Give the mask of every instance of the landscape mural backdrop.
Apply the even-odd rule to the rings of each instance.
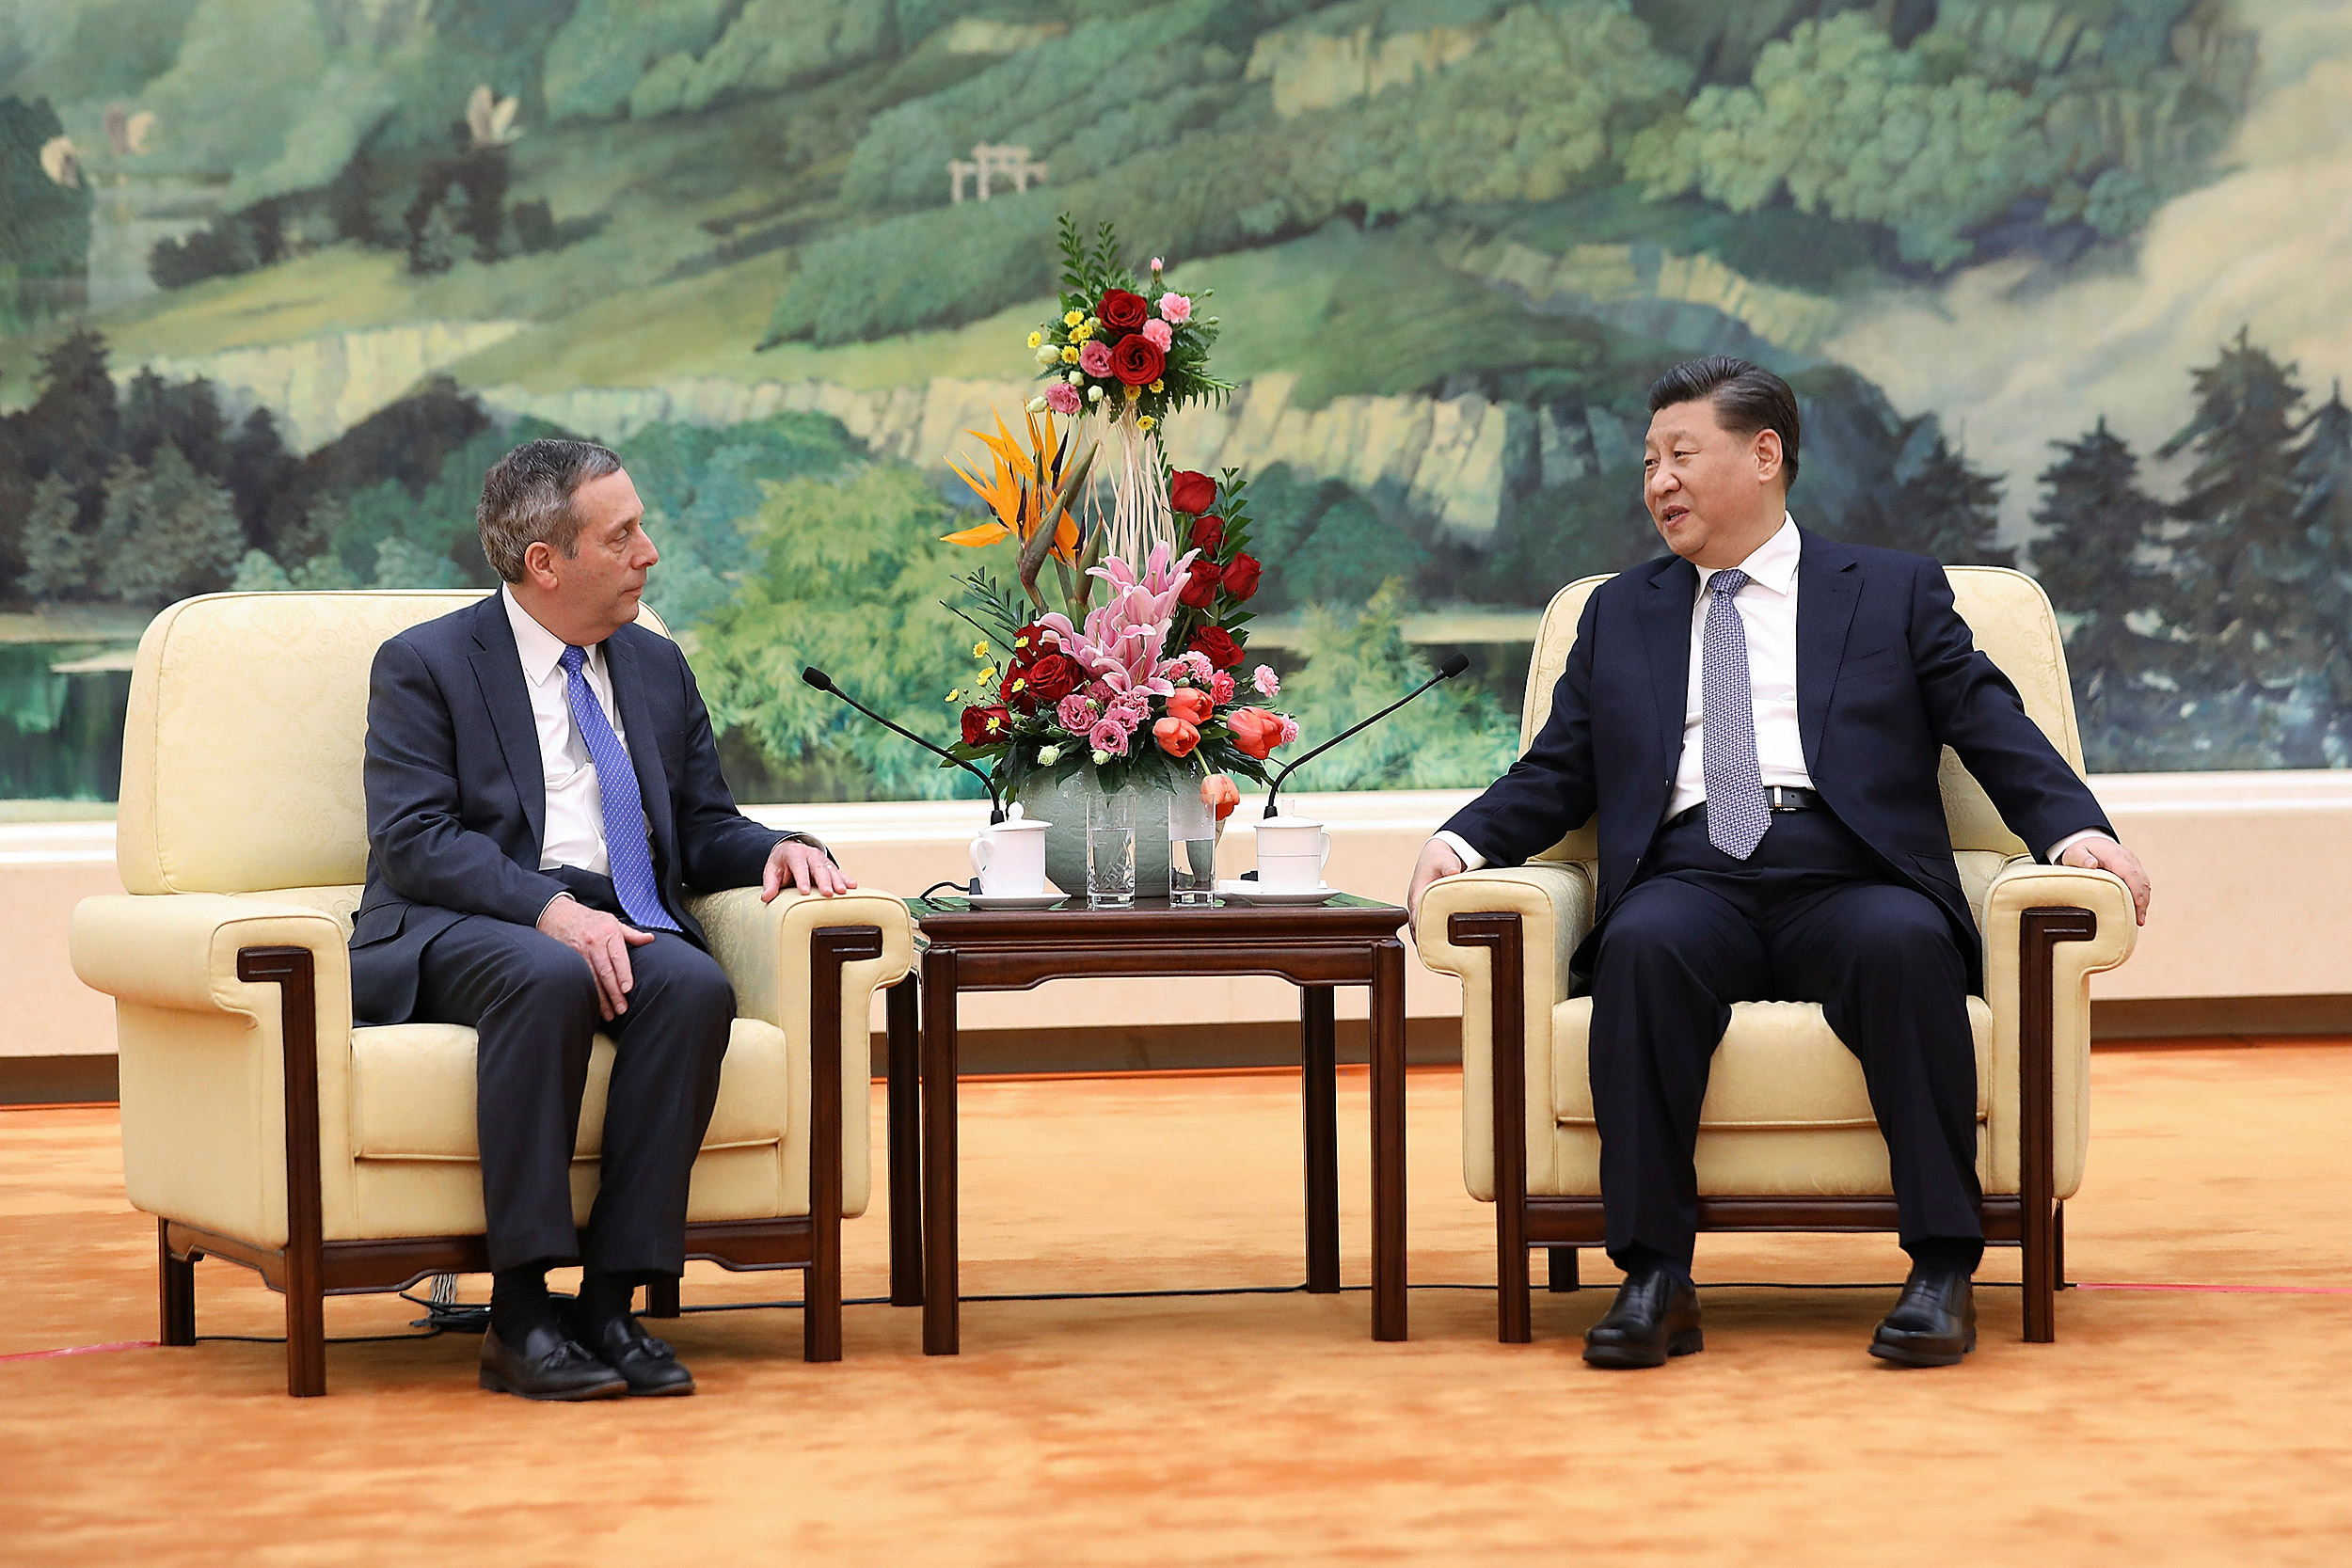
[[[2352,8],[2313,0],[0,0],[0,796],[110,799],[130,644],[158,605],[212,589],[489,584],[470,519],[482,470],[513,441],[561,430],[620,448],[665,554],[649,594],[690,648],[746,799],[948,796],[967,784],[798,684],[804,661],[930,733],[951,733],[966,641],[944,606],[973,503],[945,462],[1028,396],[1026,334],[1050,308],[1056,215],[1106,221],[1223,323],[1215,365],[1238,389],[1166,432],[1179,465],[1249,476],[1264,575],[1256,636],[1311,739],[1399,690],[1458,647],[1473,675],[1301,774],[1307,788],[1471,785],[1508,759],[1534,614],[1562,582],[1657,553],[1637,493],[1644,386],[1666,363],[1704,351],[1744,354],[1786,373],[1804,399],[1799,520],[1826,533],[2034,572],[2060,609],[2094,769],[2338,767],[2352,754]]]

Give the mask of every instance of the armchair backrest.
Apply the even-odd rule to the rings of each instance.
[[[1974,633],[1976,643],[2018,688],[2027,712],[2079,776],[2084,766],[2060,629],[2049,600],[2034,578],[2013,569],[1956,565],[1947,569],[1959,612]],[[1520,749],[1524,752],[1549,715],[1552,692],[1566,661],[1586,600],[1608,577],[1580,578],[1559,591],[1545,612],[1534,647],[1523,705]],[[1939,780],[1954,849],[2016,855],[2027,849],[2007,828],[1982,789],[1947,747]],[[1590,823],[1536,858],[1560,861],[1591,860],[1598,857],[1597,832]]]
[[[164,610],[146,629],[135,657],[127,713],[118,830],[118,865],[124,887],[133,894],[259,892],[358,883],[364,879],[367,848],[362,768],[369,677],[374,654],[388,637],[481,599],[484,591],[471,590],[220,594],[187,599]],[[640,623],[667,636],[658,617],[641,608]]]

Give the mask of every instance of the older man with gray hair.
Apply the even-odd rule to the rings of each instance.
[[[634,487],[614,452],[584,441],[545,439],[520,445],[489,470],[476,516],[484,553],[504,582],[498,594],[388,640],[373,664],[365,768],[371,860],[350,947],[355,1017],[363,1022],[445,1022],[477,1030],[477,1122],[494,1299],[480,1370],[483,1387],[545,1401],[692,1393],[691,1374],[629,1314],[635,1286],[682,1272],[689,1177],[714,1106],[736,1000],[685,901],[688,894],[757,884],[771,900],[786,887],[830,895],[854,886],[813,838],[771,831],[739,814],[722,776],[711,726],[689,666],[674,643],[633,624],[655,549]],[[573,1226],[569,1173],[593,1037],[600,1028],[616,1045],[601,1142],[599,1194],[584,1234]],[[543,1279],[548,1268],[575,1261],[585,1271],[578,1298],[560,1317]]]

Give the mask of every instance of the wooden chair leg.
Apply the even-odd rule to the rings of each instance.
[[[2056,1181],[2054,1080],[2055,948],[2058,942],[2095,938],[2098,924],[2092,912],[2069,906],[2026,910],[2021,922],[2020,985],[2020,1143],[2024,1338],[2029,1342],[2054,1342],[2056,1282],[2059,1270]]]
[[[285,1297],[288,1391],[293,1397],[319,1397],[326,1393],[322,1214],[314,958],[305,947],[242,947],[237,954],[237,976],[246,983],[275,983],[279,986],[287,1218],[287,1240],[282,1255],[282,1287]]]
[[[2053,1271],[2056,1290],[2062,1291],[2069,1287],[2065,1265],[2064,1206],[2062,1202],[2055,1206],[2052,1240],[2054,1267]]]
[[[1525,1057],[1522,923],[1516,911],[1457,913],[1449,917],[1448,935],[1456,945],[1490,948],[1492,1133],[1497,1234],[1498,1339],[1504,1343],[1526,1343],[1532,1339],[1532,1290],[1526,1208]]]
[[[883,948],[881,931],[875,927],[845,927],[818,929],[811,942],[811,1113],[810,1172],[811,1259],[803,1276],[803,1358],[810,1362],[837,1362],[842,1356],[842,1299],[840,1242],[844,1187],[842,1099],[843,1048],[842,974],[849,958],[879,958]]]
[[[1571,1292],[1580,1290],[1579,1249],[1572,1246],[1554,1246],[1548,1249],[1549,1259],[1548,1290],[1552,1292]]]
[[[164,1345],[187,1347],[196,1343],[194,1258],[175,1258],[169,1246],[169,1222],[158,1219],[158,1280],[160,1325],[159,1338]]]
[[[660,1319],[676,1319],[680,1314],[680,1279],[675,1276],[664,1276],[647,1281],[645,1285],[646,1303],[644,1316]]]

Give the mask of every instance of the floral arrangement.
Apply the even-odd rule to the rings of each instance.
[[[1060,227],[1065,267],[1060,315],[1028,336],[1048,388],[1027,404],[1025,444],[998,417],[996,433],[971,432],[990,452],[989,478],[956,467],[993,516],[946,540],[975,548],[1015,542],[1013,587],[981,568],[959,578],[968,603],[953,610],[981,634],[970,648],[977,668],[946,700],[962,707],[959,758],[987,765],[1000,791],[1016,793],[1042,769],[1055,784],[1090,768],[1100,787],[1198,785],[1222,819],[1239,799],[1227,772],[1263,781],[1269,752],[1297,736],[1296,721],[1263,705],[1280,691],[1276,672],[1261,664],[1242,683],[1247,625],[1263,567],[1247,550],[1250,527],[1244,480],[1168,468],[1156,437],[1168,414],[1231,390],[1206,370],[1217,323],[1196,310],[1197,300],[1162,289],[1154,301],[1136,292],[1107,224],[1089,251],[1065,214]],[[1112,478],[1120,499],[1107,518],[1089,499],[1098,453],[1115,442],[1120,451]],[[1100,419],[1092,443],[1073,455],[1078,432]],[[1047,588],[1058,585],[1059,609],[1048,606]],[[1152,260],[1152,287],[1158,288],[1163,263]]]

